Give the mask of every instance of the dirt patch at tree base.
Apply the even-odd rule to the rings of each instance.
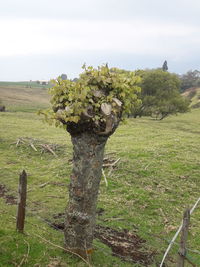
[[[95,238],[99,240],[103,243],[110,247],[112,251],[112,255],[120,258],[125,261],[137,263],[141,264],[144,266],[149,266],[153,261],[156,253],[153,251],[148,251],[145,247],[146,240],[142,239],[136,234],[129,231],[125,229],[122,231],[118,231],[114,229],[100,225],[96,225],[95,234]],[[64,227],[64,222],[59,222],[57,221],[50,224],[54,229],[63,231]],[[65,215],[61,213],[53,216],[54,220],[64,216]]]
[[[16,205],[17,203],[17,198],[15,196],[8,194],[9,190],[7,189],[5,185],[0,184],[0,198],[3,198],[5,200],[6,204],[12,205]]]
[[[125,229],[124,231],[118,231],[109,227],[105,227],[100,225],[96,225],[95,233],[95,237],[108,246],[112,249],[112,252],[113,256],[117,256],[126,261],[131,261],[137,263],[144,264],[142,265],[147,266],[153,262],[153,258],[155,254],[154,252],[150,251],[145,251],[144,243],[146,242],[145,240],[141,238],[137,235]]]

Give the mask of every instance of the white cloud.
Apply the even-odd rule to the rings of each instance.
[[[24,55],[44,54],[69,53],[96,51],[107,51],[122,53],[143,54],[154,55],[152,54],[171,56],[177,56],[186,53],[188,41],[192,39],[194,45],[199,45],[200,39],[198,35],[198,28],[176,24],[162,23],[158,23],[153,21],[135,20],[117,21],[89,20],[69,20],[39,19],[0,19],[0,26],[1,39],[0,46],[0,57]],[[183,48],[181,52],[180,46]]]

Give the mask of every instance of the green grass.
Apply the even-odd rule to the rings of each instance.
[[[97,220],[99,224],[121,230],[126,228],[135,232],[141,237],[147,240],[144,249],[156,252],[155,262],[150,266],[156,266],[160,261],[167,247],[167,240],[170,240],[180,224],[183,212],[186,207],[193,205],[199,196],[200,178],[200,152],[199,148],[200,138],[200,110],[196,109],[189,113],[167,118],[162,121],[156,121],[149,118],[133,119],[128,120],[127,124],[122,124],[108,142],[106,148],[106,153],[114,152],[113,158],[121,158],[115,170],[108,176],[108,170],[105,171],[108,181],[108,187],[106,187],[103,178],[101,182],[98,206],[106,210]],[[17,191],[19,174],[24,168],[28,174],[28,193],[25,235],[20,234],[15,232],[15,224],[16,206],[6,204],[4,199],[0,198],[0,266],[19,266],[21,262],[26,266],[67,266],[86,266],[83,262],[65,253],[60,249],[44,241],[44,239],[49,240],[54,244],[63,246],[63,234],[51,229],[43,219],[52,220],[54,214],[64,211],[68,198],[68,186],[71,169],[72,147],[69,135],[64,130],[48,126],[32,111],[47,105],[47,96],[38,90],[36,95],[32,92],[25,98],[30,100],[29,107],[24,99],[19,103],[6,95],[4,90],[4,99],[11,108],[6,112],[0,114],[0,184],[6,185],[12,195],[17,196]],[[95,239],[95,250],[92,260],[94,266],[143,266],[122,261],[112,255],[110,248]],[[17,147],[13,144],[20,137],[28,137],[38,139],[42,142],[60,144],[60,150],[56,152],[59,157],[55,157],[51,154],[36,152],[30,147],[21,145]],[[200,230],[199,226],[200,208],[198,206],[191,218],[190,233],[188,243],[188,247],[193,250],[200,248]],[[178,247],[176,244],[171,251],[167,259],[168,266],[176,266],[177,252]],[[190,251],[189,255],[198,266],[200,266],[200,256]],[[26,95],[24,88],[18,88],[22,97]],[[44,187],[39,186],[44,183],[51,182]]]

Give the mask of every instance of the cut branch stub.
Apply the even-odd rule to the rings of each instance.
[[[118,99],[117,98],[113,98],[114,103],[119,107],[121,107],[122,106],[122,102]]]
[[[89,115],[87,111],[88,110],[86,110],[82,112],[82,117],[86,119],[89,119],[93,117],[94,116]]]
[[[114,125],[114,118],[112,114],[106,119],[106,125],[105,134],[107,134],[111,132],[112,132]]]
[[[69,112],[70,111],[70,107],[68,106],[66,106],[65,109],[65,111]]]
[[[58,109],[56,113],[56,117],[59,119],[61,119],[63,117],[63,113],[64,109]]]
[[[102,103],[101,106],[101,113],[102,111],[103,115],[108,116],[110,115],[112,110],[112,106],[110,104],[106,103]]]
[[[99,98],[100,98],[105,95],[104,94],[103,92],[99,90],[95,90],[93,93],[94,97]]]
[[[82,113],[82,117],[86,119],[90,119],[93,118],[93,114],[94,116],[93,112],[93,108],[90,104]]]

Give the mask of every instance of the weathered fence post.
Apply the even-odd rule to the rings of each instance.
[[[180,246],[178,254],[178,262],[177,267],[184,267],[185,258],[186,254],[186,243],[188,234],[190,219],[190,209],[186,209],[184,212],[183,217],[183,221],[181,233]]]
[[[18,194],[19,192],[18,201],[17,219],[16,225],[16,229],[20,232],[23,232],[24,228],[25,214],[26,201],[27,183],[27,175],[25,171],[24,169],[20,175],[19,180]]]

